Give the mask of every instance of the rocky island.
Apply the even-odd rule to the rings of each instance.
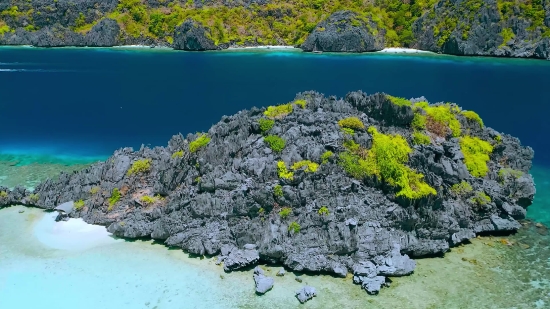
[[[246,46],[275,45],[295,46],[305,51],[352,52],[378,51],[388,47],[405,47],[456,55],[511,57],[550,59],[550,2],[546,0],[447,0],[407,1],[395,0],[385,1],[317,0],[313,1],[291,0],[241,0],[237,1],[219,0],[163,0],[80,0],[11,0],[0,3],[0,45],[30,45],[42,47],[73,46],[86,46],[105,47],[123,45],[163,46],[192,51],[214,50]]]
[[[290,103],[264,108],[254,108],[224,117],[207,132],[173,136],[166,147],[117,150],[109,159],[72,173],[63,173],[38,185],[32,192],[19,186],[11,190],[0,186],[0,207],[20,204],[48,209],[59,207],[69,216],[104,226],[116,236],[127,238],[151,238],[196,255],[216,256],[227,272],[252,268],[261,263],[283,264],[288,270],[329,274],[339,277],[354,276],[354,282],[373,295],[390,283],[388,277],[410,275],[416,267],[415,258],[444,254],[450,248],[481,234],[516,231],[535,195],[534,180],[529,173],[534,153],[530,147],[522,146],[518,139],[486,127],[476,112],[463,110],[454,103],[428,103],[425,98],[405,99],[381,93],[369,95],[359,91],[347,94],[345,98],[327,97],[315,92],[299,93]],[[265,276],[261,268],[255,268],[254,276],[259,294],[268,292],[273,285],[273,279]],[[311,299],[317,293],[311,286],[296,292],[299,301]]]

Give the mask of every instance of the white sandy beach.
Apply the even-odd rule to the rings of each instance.
[[[382,50],[377,52],[382,53],[429,53],[434,54],[433,52],[420,50],[416,49],[404,48],[400,48],[393,47],[389,48],[385,48]]]

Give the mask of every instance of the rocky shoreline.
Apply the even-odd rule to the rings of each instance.
[[[131,0],[111,0],[98,3],[94,0],[87,0],[77,4],[64,0],[50,4],[46,1],[35,1],[27,3],[19,0],[13,0],[12,5],[0,3],[0,45],[29,45],[39,47],[83,46],[94,47],[104,47],[138,45],[173,48],[177,50],[197,51],[226,49],[232,47],[247,47],[269,45],[282,45],[293,46],[307,52],[370,52],[392,47],[402,47],[453,55],[550,59],[550,5],[537,2],[526,4],[520,4],[506,0],[476,0],[462,1],[440,0],[431,6],[423,7],[421,16],[410,17],[412,8],[394,21],[402,21],[409,17],[407,36],[398,38],[398,32],[403,31],[403,26],[388,28],[394,22],[381,20],[376,13],[351,8],[322,14],[323,18],[307,26],[305,32],[292,39],[281,37],[284,26],[292,28],[296,25],[286,25],[284,19],[285,13],[278,9],[263,8],[270,1],[246,1],[242,3],[194,3],[192,7],[178,8],[148,0],[136,3]],[[242,6],[242,10],[258,10],[256,18],[270,20],[268,29],[256,30],[254,35],[245,35],[245,29],[228,39],[226,32],[239,27],[222,18],[228,25],[214,24],[207,19],[200,21],[202,8],[218,8],[224,6],[233,8]],[[189,15],[169,22],[170,14],[177,14],[178,10],[187,10],[200,16]],[[273,19],[280,23],[278,32],[264,37],[262,32],[274,31]],[[22,6],[30,9],[23,13]]]
[[[414,258],[441,254],[479,234],[516,231],[534,197],[535,187],[529,171],[534,153],[531,148],[522,146],[518,139],[486,127],[476,113],[462,110],[454,104],[428,104],[424,98],[407,100],[380,93],[370,95],[360,92],[350,92],[345,98],[327,97],[315,92],[299,93],[291,103],[261,109],[255,108],[224,117],[206,133],[173,136],[166,147],[117,150],[109,159],[74,173],[63,173],[38,185],[32,193],[20,186],[11,191],[0,187],[0,206],[20,204],[52,209],[64,202],[73,203],[74,210],[68,215],[82,218],[88,223],[102,225],[117,236],[128,238],[152,238],[196,255],[217,256],[227,272],[257,265],[260,262],[281,264],[293,271],[331,274],[339,277],[354,276],[354,281],[369,293],[375,294],[389,282],[387,277],[410,275],[416,266]],[[257,270],[258,282],[264,282],[261,273]]]

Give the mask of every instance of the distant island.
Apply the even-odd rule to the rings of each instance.
[[[162,46],[191,51],[213,50],[249,46],[295,46],[305,51],[326,52],[368,52],[394,47],[409,48],[455,55],[514,57],[550,59],[550,2],[543,0],[466,0],[462,1],[442,0],[391,0],[387,1],[315,0],[235,0],[190,0],[186,1],[128,0],[40,0],[12,0],[0,2],[0,45],[30,45],[39,47],[84,46],[106,47],[124,45]]]
[[[443,254],[453,247],[481,234],[516,231],[535,195],[534,181],[529,172],[534,154],[533,149],[521,145],[518,139],[486,127],[479,115],[451,103],[429,103],[425,98],[405,99],[381,93],[368,95],[360,91],[347,94],[345,98],[327,97],[315,92],[299,93],[290,103],[242,111],[232,116],[225,116],[207,132],[173,136],[166,147],[117,150],[109,159],[72,173],[61,173],[58,177],[44,181],[31,191],[18,186],[12,190],[0,186],[0,207],[20,204],[48,209],[57,208],[62,215],[82,218],[88,223],[106,226],[114,235],[127,238],[151,238],[198,256],[218,256],[218,261],[228,271],[252,267],[259,263],[276,263],[294,271],[321,273],[342,277],[352,274],[355,282],[369,293],[375,294],[390,282],[387,277],[410,275],[417,266],[413,258]],[[254,276],[259,294],[268,292],[274,282],[257,268]],[[301,302],[315,296],[315,289],[306,287],[297,294]]]

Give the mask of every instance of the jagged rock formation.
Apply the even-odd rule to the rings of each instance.
[[[165,147],[117,150],[109,159],[72,174],[61,174],[57,180],[47,180],[30,192],[22,188],[0,188],[0,205],[23,204],[52,209],[63,202],[75,201],[75,210],[70,216],[83,218],[88,223],[103,225],[117,236],[129,238],[150,237],[199,255],[217,255],[227,271],[253,266],[261,261],[280,263],[293,270],[329,273],[343,277],[349,272],[354,273],[354,280],[370,293],[375,293],[386,284],[384,277],[409,275],[414,270],[415,262],[410,258],[442,253],[479,233],[516,230],[534,196],[535,186],[529,171],[534,153],[531,148],[522,146],[518,139],[487,128],[472,112],[461,111],[459,107],[447,104],[430,105],[422,99],[408,101],[383,94],[368,95],[362,92],[351,92],[344,98],[326,97],[314,91],[297,94],[296,100],[286,105],[264,109],[255,108],[224,117],[205,134],[175,135]],[[393,182],[392,174],[406,173]],[[398,156],[404,165],[391,163]]]
[[[174,42],[173,47],[176,49],[192,51],[196,51],[213,50],[219,49],[214,43],[210,36],[208,31],[199,23],[191,19],[187,19],[184,23],[175,29],[174,38]]]
[[[297,291],[296,292],[296,297],[302,304],[310,300],[317,295],[316,290],[314,287],[308,286],[304,286],[303,288]]]
[[[523,7],[514,2],[503,0],[476,0],[462,1],[440,0],[434,9],[417,20],[413,26],[413,30],[415,37],[414,48],[456,55],[491,56],[533,58],[550,59],[549,49],[550,43],[550,18],[550,7],[547,2],[544,7],[535,2],[529,7]]]
[[[268,277],[264,275],[264,271],[258,266],[256,266],[254,270],[253,278],[254,278],[256,289],[256,293],[259,294],[264,294],[273,288],[274,283],[274,279],[272,277]]]
[[[301,45],[301,49],[305,51],[347,52],[366,52],[382,50],[384,47],[384,39],[385,31],[378,29],[377,25],[371,21],[360,17],[356,13],[348,11],[340,11],[333,14],[327,19],[318,24],[311,34],[307,38],[305,42]]]

